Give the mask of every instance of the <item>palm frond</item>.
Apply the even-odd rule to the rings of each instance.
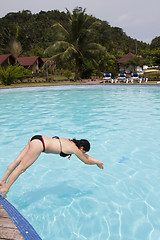
[[[69,21],[72,21],[73,18],[71,12],[66,8],[67,13]]]
[[[95,59],[103,55],[103,53],[104,55],[106,50],[105,47],[104,47],[99,44],[95,43],[91,43],[87,45],[87,50],[86,48],[83,54],[83,55],[89,59]]]
[[[53,65],[53,61],[55,65],[55,59],[60,57],[62,55],[59,53],[55,55],[54,55],[46,60],[43,65],[42,67],[43,71],[51,62]]]
[[[11,42],[11,54],[16,58],[20,55],[22,51],[22,47],[20,42],[15,39]]]
[[[54,43],[53,48],[55,51],[62,51],[69,47],[71,44],[69,42],[63,41],[58,41]]]
[[[45,51],[46,54],[55,53],[59,51],[60,52],[62,52],[70,46],[70,43],[69,43],[65,41],[56,41],[52,46],[48,47]]]
[[[63,27],[64,26],[59,23],[57,23],[52,26],[55,30],[58,35],[61,36],[69,37],[69,35],[68,31]],[[62,34],[64,35],[61,35]]]
[[[95,52],[93,51],[98,52],[100,53],[98,54],[102,54],[105,53],[106,49],[105,47],[97,43],[89,43],[88,46],[88,51],[90,51]]]
[[[88,28],[93,29],[93,28],[98,26],[101,25],[101,22],[98,20],[94,22],[90,25],[90,27]]]
[[[75,46],[71,46],[69,47],[63,52],[62,57],[63,61],[65,59],[69,59],[73,58],[73,55],[77,55],[78,54],[75,48],[73,47]]]

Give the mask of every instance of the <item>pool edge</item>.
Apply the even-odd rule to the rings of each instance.
[[[3,209],[6,211],[9,216],[11,220],[17,228],[21,234],[24,239],[27,240],[35,239],[38,240],[42,240],[30,223],[23,217],[20,213],[9,201],[5,199],[0,195],[0,205],[2,205]]]

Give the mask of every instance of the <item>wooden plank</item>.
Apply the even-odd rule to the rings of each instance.
[[[4,209],[0,209],[0,217],[7,218],[8,218],[8,215]]]
[[[1,218],[0,216],[0,227],[13,229],[17,229],[15,225],[13,223],[9,218]]]
[[[4,209],[3,208],[1,204],[0,206],[0,216],[5,216],[3,217],[7,216],[8,216],[8,215]]]
[[[24,240],[24,238],[23,238],[18,230],[18,229],[1,228],[0,226],[0,240],[4,239],[7,240]]]
[[[38,240],[42,240],[31,225],[18,211],[14,206],[5,199],[3,199],[0,195],[0,240],[20,240],[24,239],[29,240],[34,239]]]
[[[24,239],[21,235],[21,234],[17,228],[11,220],[9,216],[5,210],[3,208],[1,204],[0,206],[0,240],[24,240]]]

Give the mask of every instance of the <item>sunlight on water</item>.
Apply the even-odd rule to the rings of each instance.
[[[38,134],[71,138],[87,138],[91,143],[90,155],[103,161],[106,169],[101,170],[95,166],[85,165],[74,156],[69,160],[56,155],[42,153],[38,160],[23,174],[19,178],[8,193],[8,199],[34,227],[43,240],[49,240],[53,239],[60,240],[156,240],[160,239],[160,204],[159,200],[160,192],[159,184],[160,180],[160,158],[160,86],[118,86],[101,86],[76,86],[11,89],[0,90],[0,130],[1,134],[0,143],[0,176],[2,176],[7,166],[19,153],[33,135]]]

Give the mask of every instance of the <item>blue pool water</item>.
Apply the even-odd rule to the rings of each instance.
[[[19,153],[33,135],[38,134],[71,138],[87,138],[92,144],[90,155],[104,162],[105,166],[104,170],[84,164],[73,155],[70,161],[66,158],[62,158],[56,155],[42,153],[38,160],[23,174],[19,178],[9,191],[8,199],[32,225],[43,240],[144,240],[160,240],[160,189],[159,185],[160,177],[160,86],[122,86],[102,85],[100,86],[77,86],[29,88],[0,90],[0,178],[4,173],[6,167]]]

